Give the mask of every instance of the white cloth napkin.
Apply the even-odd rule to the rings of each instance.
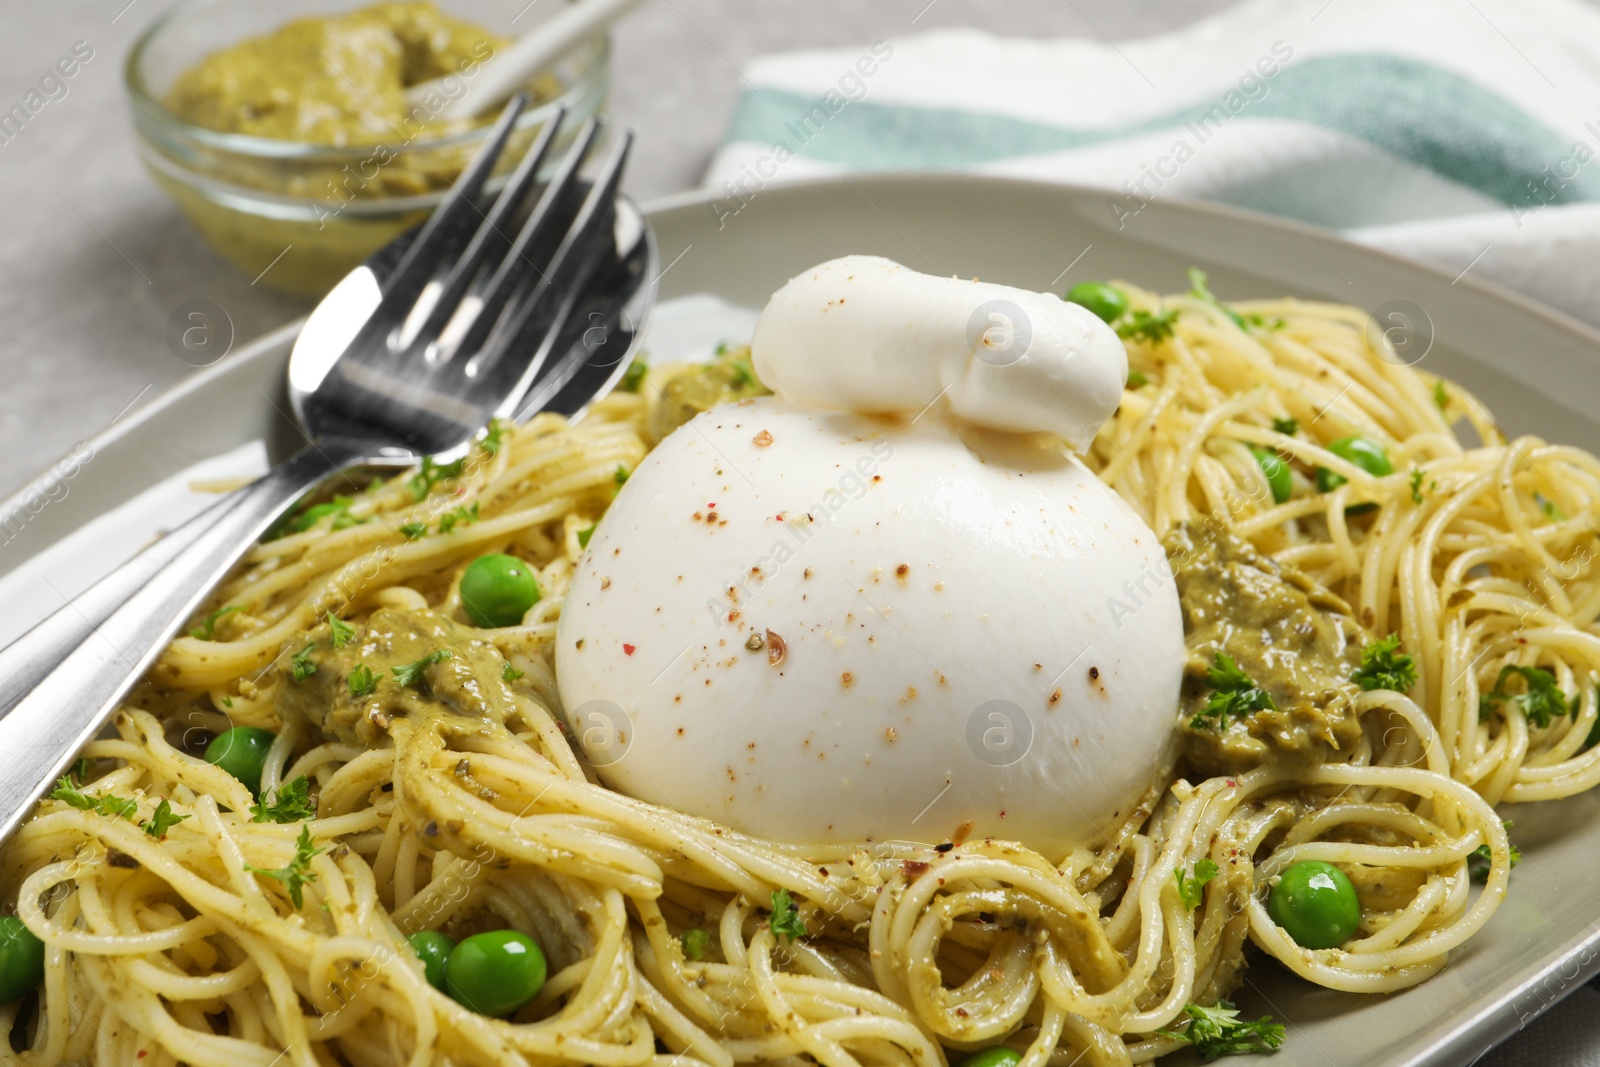
[[[1206,198],[1331,227],[1367,243],[1497,281],[1600,325],[1600,10],[1572,0],[1251,0],[1173,34],[1131,41],[1010,39],[974,29],[941,30],[844,49],[767,56],[746,67],[749,83],[706,179],[727,211],[770,182],[859,170],[960,170],[1105,186],[1108,216],[1133,215],[1152,198]]]

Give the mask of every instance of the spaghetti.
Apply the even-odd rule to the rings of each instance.
[[[943,1064],[950,1053],[1006,1042],[1033,1065],[1143,1063],[1185,1044],[1173,1031],[1190,1003],[1213,1004],[1238,985],[1249,941],[1306,979],[1337,990],[1385,992],[1423,981],[1487,921],[1506,893],[1512,849],[1492,803],[1570,796],[1600,779],[1594,672],[1600,665],[1600,586],[1590,553],[1600,501],[1600,460],[1576,449],[1501,437],[1483,406],[1462,390],[1392,361],[1358,309],[1285,300],[1226,308],[1195,294],[1163,298],[1126,286],[1136,310],[1169,315],[1170,335],[1130,339],[1131,384],[1087,460],[1159,533],[1209,520],[1346,602],[1369,640],[1394,632],[1418,666],[1414,688],[1353,693],[1347,708],[1360,727],[1332,759],[1262,761],[1235,774],[1161,782],[1115,833],[1066,857],[1042,857],[1000,840],[803,847],[761,840],[600,787],[563,731],[549,658],[564,587],[619,478],[644,456],[658,376],[603,400],[576,425],[548,416],[491,434],[459,470],[428,468],[358,491],[303,529],[257,545],[214,599],[209,638],[180,636],[115,720],[115,736],[89,745],[82,792],[134,800],[127,815],[47,800],[4,850],[5,894],[47,949],[41,994],[0,1014],[23,1063],[449,1064]],[[280,698],[296,650],[330,640],[329,615],[359,629],[402,617],[458,637],[460,666],[506,663],[490,712],[468,721],[406,705],[380,723],[308,716]],[[477,1015],[429,985],[405,938],[418,930],[507,928],[532,933],[550,960],[550,979],[533,1001],[506,1020]],[[1269,916],[1261,891],[1276,874],[1305,858],[1340,864],[1363,896],[1359,934],[1341,949],[1301,949]],[[260,788],[264,798],[304,775],[316,791],[316,816],[303,822],[254,821],[250,790],[196,754],[217,731],[240,725],[275,729]],[[460,575],[474,557],[504,550],[532,563],[545,595],[517,626],[471,631],[461,625]],[[1506,667],[1547,670],[1561,690],[1563,713],[1540,724],[1504,682]],[[1319,466],[1345,481],[1278,502],[1251,447],[1275,451],[1304,481]],[[1377,477],[1326,445],[1357,432],[1383,443],[1395,472]],[[805,937],[783,937],[767,914],[779,889],[799,901]],[[1190,902],[1178,878],[1204,860],[1219,871]],[[276,872],[303,860],[300,905]],[[1469,858],[1488,853],[1484,888],[1470,891]],[[148,832],[161,799],[183,820]],[[1451,426],[1462,421],[1485,443],[1463,446]]]

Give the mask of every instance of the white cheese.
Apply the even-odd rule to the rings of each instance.
[[[1111,329],[1088,310],[1052,295],[989,283],[922,274],[882,257],[849,256],[824,263],[795,277],[772,296],[757,323],[751,345],[755,373],[781,398],[813,407],[875,413],[916,413],[941,402],[965,422],[1009,432],[1053,432],[1082,453],[1119,403],[1128,372],[1125,348]]]

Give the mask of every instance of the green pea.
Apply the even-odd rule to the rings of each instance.
[[[1268,910],[1271,917],[1297,944],[1310,949],[1323,949],[1341,946],[1355,934],[1360,918],[1360,904],[1355,890],[1346,874],[1327,862],[1308,860],[1292,864],[1281,876],[1270,892]]]
[[[0,1002],[8,1003],[16,1000],[39,985],[43,981],[44,965],[44,945],[16,916],[0,917]]]
[[[1292,492],[1292,482],[1290,468],[1276,452],[1258,448],[1250,448],[1268,483],[1274,502],[1281,504],[1289,500]]]
[[[498,1017],[511,1014],[536,996],[546,980],[546,961],[538,945],[529,937],[516,931],[501,930],[477,934],[465,939],[450,953],[445,970],[445,991],[455,1001],[481,1014]]]
[[[446,962],[457,944],[452,938],[438,931],[424,930],[410,935],[407,941],[423,964],[426,979],[431,986],[442,991],[445,987]]]
[[[208,745],[204,755],[206,761],[222,768],[246,785],[253,794],[259,793],[260,783],[267,753],[275,738],[274,733],[254,727],[235,727],[218,735]]]
[[[960,1061],[956,1067],[1013,1067],[1021,1061],[1022,1057],[1018,1051],[1002,1046],[995,1046],[972,1053]]]
[[[466,613],[475,626],[486,628],[512,626],[520,623],[524,615],[541,597],[541,591],[532,569],[526,562],[507,554],[492,554],[477,558],[468,566],[461,580],[460,591]]]
[[[1064,299],[1086,308],[1106,323],[1111,323],[1126,312],[1128,304],[1126,295],[1116,288],[1103,282],[1085,281],[1074,285],[1065,295]]]
[[[1326,447],[1330,452],[1377,477],[1393,474],[1393,467],[1382,445],[1368,437],[1361,435],[1353,435],[1334,441]],[[1316,484],[1320,492],[1328,492],[1346,483],[1348,479],[1326,468],[1318,467],[1316,471]]]

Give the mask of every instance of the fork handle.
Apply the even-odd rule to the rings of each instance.
[[[0,650],[0,718],[7,714],[30,693],[59,663],[94,633],[94,629],[226,512],[238,502],[238,493],[230,493],[149,545]]]
[[[250,545],[256,542],[291,504],[336,472],[380,458],[379,451],[369,442],[324,437],[227,500],[218,503],[169,536],[184,536],[180,549],[122,604],[112,610],[0,720],[0,795],[0,841],[5,840],[32,811],[33,803],[51,787],[83,745],[90,741],[177,630]],[[91,592],[101,607],[107,599],[99,584]],[[70,628],[56,623],[51,632],[58,636]],[[201,527],[191,538],[189,527]]]

